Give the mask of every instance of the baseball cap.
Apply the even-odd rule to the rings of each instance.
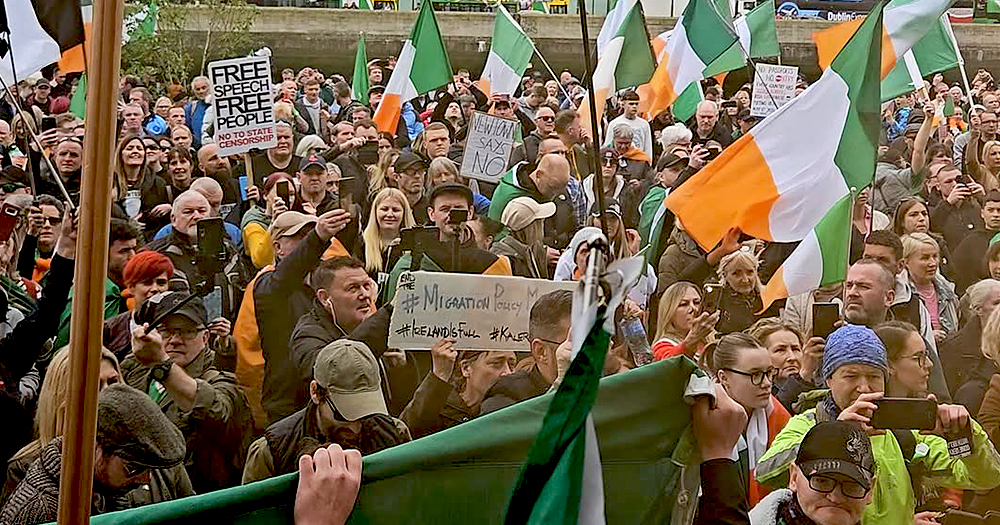
[[[409,169],[419,165],[423,169],[428,169],[428,162],[423,157],[411,152],[401,152],[397,158],[393,166],[396,173],[398,173]]]
[[[316,216],[310,215],[295,211],[287,211],[282,213],[275,218],[268,230],[269,235],[273,241],[286,236],[293,236],[297,234],[305,227],[310,225],[314,226],[318,220]]]
[[[454,183],[446,183],[433,188],[428,198],[428,203],[433,203],[438,196],[445,194],[460,194],[471,204],[474,200],[472,191],[469,187],[462,184]]]
[[[50,81],[43,76],[36,79],[32,84],[32,86],[37,87],[47,87],[51,88],[51,86]]]
[[[828,421],[816,424],[806,435],[800,444],[795,463],[806,477],[821,474],[837,473],[854,480],[868,490],[872,487],[874,476],[874,463],[870,439],[857,423],[842,421]]]
[[[157,294],[147,300],[153,305],[152,307],[152,317],[157,318],[188,298],[188,294],[175,291],[168,291]],[[186,317],[200,327],[206,326],[208,322],[208,317],[206,309],[201,298],[193,298],[170,315],[180,315]]]
[[[326,163],[324,159],[316,155],[310,155],[302,158],[299,164],[298,171],[303,172],[307,169],[314,166],[318,166],[326,170]]]
[[[389,415],[381,388],[381,381],[378,362],[372,352],[364,343],[345,339],[340,339],[332,342],[319,351],[314,367],[314,378],[321,387],[326,390],[329,399],[340,414],[350,422],[375,414]]]
[[[367,93],[369,96],[374,93],[384,93],[385,91],[385,87],[381,85],[376,84],[369,89]]]
[[[530,197],[518,197],[510,201],[505,207],[502,213],[501,222],[503,224],[513,231],[517,231],[526,227],[537,219],[544,219],[553,216],[556,211],[556,204],[551,202],[539,203]]]
[[[617,161],[620,156],[618,152],[615,149],[606,147],[601,149],[600,155],[602,162],[606,160],[610,160]]]
[[[662,155],[656,165],[655,171],[659,172],[667,168],[683,163],[687,163],[688,159],[679,156],[669,152]]]
[[[612,198],[606,198],[605,201],[605,208],[604,213],[609,213],[617,216],[620,220],[622,216],[621,212],[621,208],[619,203],[616,199]],[[600,217],[600,212],[597,207],[596,202],[592,212],[592,217]]]

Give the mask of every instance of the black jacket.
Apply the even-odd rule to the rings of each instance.
[[[308,234],[294,251],[278,262],[274,271],[261,274],[256,280],[253,290],[256,322],[260,330],[260,342],[265,361],[265,372],[262,390],[262,402],[270,421],[274,422],[298,410],[303,405],[294,403],[295,392],[300,386],[297,370],[290,359],[289,342],[296,323],[313,306],[313,291],[304,281],[309,272],[315,268],[328,244],[322,241],[314,231]]]
[[[942,234],[949,246],[959,246],[964,238],[975,230],[985,228],[981,214],[981,206],[976,198],[965,198],[958,207],[953,206],[944,199],[930,211],[930,225],[934,231]]]
[[[952,396],[956,402],[965,406],[972,415],[978,413],[984,395],[989,388],[990,379],[997,371],[996,365],[981,353],[981,337],[982,329],[979,317],[973,315],[969,321],[956,332],[951,334],[940,344],[938,352],[946,382],[950,387]]]
[[[481,407],[481,413],[489,413],[506,407],[521,401],[539,396],[548,391],[551,386],[535,366],[528,371],[521,371],[501,377],[497,382],[486,394]]]
[[[432,373],[428,373],[413,395],[412,399],[402,412],[400,418],[405,422],[413,437],[417,438],[443,430],[470,420],[480,415],[480,405],[473,407],[468,407],[451,384],[442,380]]]
[[[32,439],[32,412],[22,404],[18,386],[22,377],[30,371],[46,341],[56,335],[59,325],[59,319],[67,304],[74,273],[74,261],[53,254],[52,262],[37,309],[17,324],[7,336],[0,340],[0,408],[8,429],[0,440],[0,453],[7,459]]]
[[[720,314],[720,318],[716,326],[716,331],[720,334],[725,334],[747,330],[756,320],[767,317],[779,317],[778,303],[773,303],[763,314],[757,314],[763,307],[760,294],[756,292],[749,296],[738,293],[726,284],[722,288],[721,297],[717,305]]]
[[[717,459],[704,462],[700,465],[701,494],[698,504],[698,509],[693,525],[749,525],[749,506],[746,492],[741,483],[735,483],[731,480],[744,475],[738,462],[727,459]]]
[[[314,300],[312,308],[299,318],[292,333],[289,344],[290,352],[290,366],[295,366],[299,388],[288,394],[293,396],[293,401],[299,406],[303,406],[309,401],[309,385],[313,377],[313,369],[318,353],[328,344],[338,339],[345,337],[346,333],[334,323],[331,316],[319,302]]]
[[[988,249],[990,240],[999,232],[982,229],[976,229],[965,235],[963,240],[957,246],[953,255],[954,277],[957,293],[961,295],[968,287],[982,279],[989,277],[985,256]]]

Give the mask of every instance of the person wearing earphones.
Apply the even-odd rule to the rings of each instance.
[[[308,401],[309,383],[313,378],[313,367],[320,350],[335,340],[346,338],[367,318],[377,312],[374,303],[378,288],[375,282],[369,277],[362,262],[352,257],[342,256],[322,261],[309,277],[315,294],[312,308],[297,321],[290,340],[290,358],[297,372],[298,388],[294,389],[294,404],[301,407]]]

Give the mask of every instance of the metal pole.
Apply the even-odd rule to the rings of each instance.
[[[593,87],[593,74],[594,70],[591,53],[585,2],[581,0],[579,7],[585,64],[586,69],[584,79],[588,94],[589,107],[591,116],[591,123],[594,135],[600,135],[601,131],[599,124],[600,119],[596,111],[595,93]],[[599,136],[595,136],[591,138],[593,148],[589,153],[594,169],[594,185],[602,232],[606,238],[610,239],[603,216],[605,208],[605,199],[601,167],[599,160],[598,149]]]
[[[111,177],[107,176],[113,163],[116,138],[118,84],[121,53],[121,29],[124,12],[124,0],[99,0],[93,6],[93,37],[91,41],[94,63],[88,66],[93,78],[88,78],[87,119],[84,147],[77,246],[79,255],[76,259],[70,337],[70,383],[67,413],[74,415],[67,420],[60,481],[58,523],[62,525],[83,525],[88,524],[92,501],[93,467],[94,463],[98,388],[103,315],[104,285],[107,273],[107,253],[111,206]]]

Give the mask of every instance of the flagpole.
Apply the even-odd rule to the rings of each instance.
[[[964,58],[959,48],[947,13],[942,15],[941,20],[951,42],[954,51],[958,60],[960,74],[965,88],[966,94],[968,98],[970,110],[970,115],[973,114],[974,104],[972,97],[970,84],[967,77]]]
[[[591,55],[585,1],[579,1],[579,8],[586,73],[584,80],[587,89],[592,128],[595,135],[600,134],[599,119],[596,110],[595,94],[593,86],[593,75],[594,71]],[[591,137],[592,147],[589,153],[594,169],[594,184],[600,220],[600,228],[606,239],[609,238],[606,223],[604,219],[605,201],[603,178],[597,147],[600,137]]]
[[[112,166],[116,138],[118,81],[120,70],[122,21],[124,14],[124,0],[104,0],[93,4],[93,53],[95,60],[88,83],[92,87],[87,98],[87,118],[81,175],[81,191],[77,241],[78,251],[75,268],[70,337],[70,383],[67,413],[74,416],[67,421],[60,479],[58,521],[59,525],[86,525],[92,506],[93,473],[94,469],[98,387],[101,354],[92,350],[100,347],[102,335],[104,288],[108,264],[106,251],[98,248],[108,245],[111,209],[111,178],[107,176],[107,167]]]

